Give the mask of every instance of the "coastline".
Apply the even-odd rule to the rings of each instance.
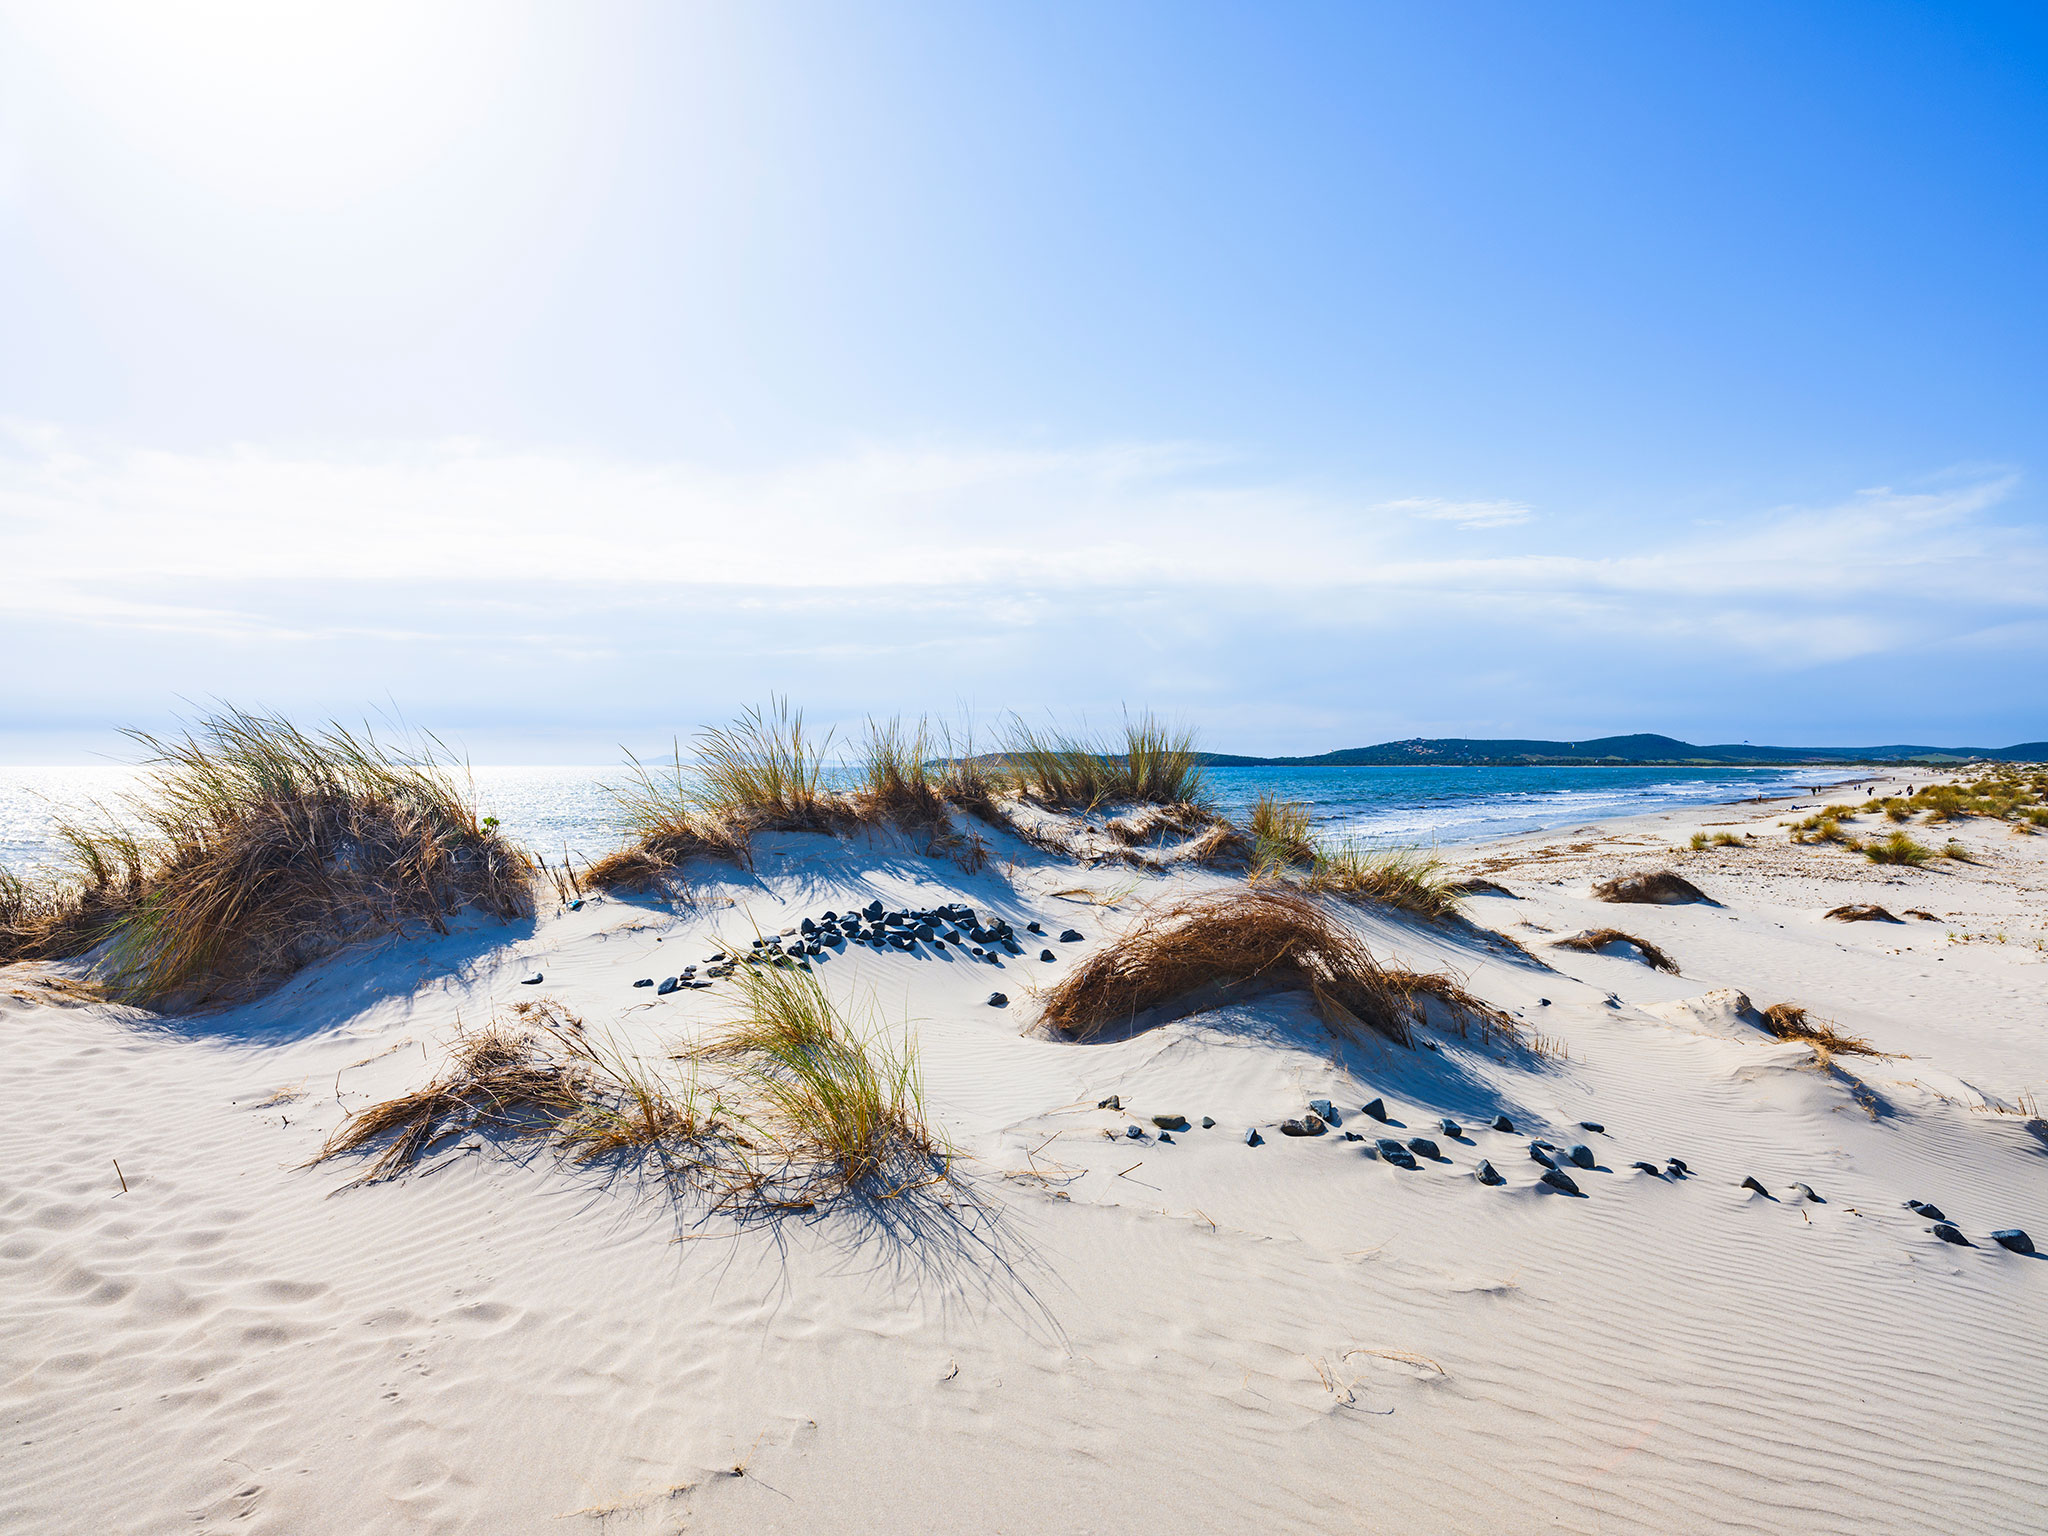
[[[704,868],[684,901],[598,898],[514,929],[484,923],[346,952],[242,1007],[181,1019],[62,999],[35,966],[7,969],[0,1014],[25,1109],[0,1128],[0,1379],[8,1384],[0,1521],[10,1529],[409,1530],[1080,1531],[1158,1524],[1407,1530],[1772,1528],[1794,1507],[1801,1530],[2021,1529],[2048,1495],[2048,1266],[1991,1245],[1991,1227],[2048,1228],[2031,1104],[2048,1092],[2039,1022],[2048,839],[1958,823],[1977,863],[1902,870],[1785,837],[1785,800],[1661,811],[1459,848],[1457,864],[1512,893],[1470,897],[1462,925],[1361,907],[1350,921],[1386,962],[1453,972],[1536,1044],[1509,1051],[1445,1025],[1407,1048],[1337,1039],[1300,993],[1262,994],[1095,1045],[1051,1040],[1029,1028],[1043,987],[1161,901],[1230,884],[1220,875],[1081,868],[1003,836],[976,874],[903,846],[770,834],[751,869]],[[345,1116],[425,1082],[464,1026],[546,995],[610,1040],[665,1062],[731,1009],[723,990],[653,999],[631,986],[736,936],[873,899],[909,905],[947,899],[1083,935],[1051,964],[1021,955],[1002,970],[865,952],[824,966],[821,980],[877,1031],[915,1030],[931,1112],[958,1151],[959,1194],[929,1205],[731,1222],[675,1196],[651,1171],[588,1171],[482,1133],[450,1137],[411,1177],[350,1189],[347,1164],[307,1165]],[[1343,1139],[1279,1133],[1316,1096],[1376,1137],[1367,1099],[1447,1154],[1404,1172]],[[1892,1056],[1819,1058],[1735,1009],[1731,989],[1752,1006],[1798,1001]],[[1591,898],[1595,879],[1668,866],[1717,905],[1617,906]],[[1593,1149],[1581,1199],[1546,1192],[1526,1149],[1532,1134]],[[1680,974],[1553,942],[1595,925],[1627,930],[1668,950]],[[1976,1246],[1938,1243],[1905,1199],[1937,1202]],[[1902,921],[1839,923],[1827,910],[1873,900]],[[1215,1118],[1166,1143],[1152,1114]],[[1690,834],[1711,829],[1744,843],[1695,853]],[[1641,1173],[1677,1155],[1693,1177]]]

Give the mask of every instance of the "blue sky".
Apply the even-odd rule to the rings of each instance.
[[[1984,5],[698,6],[0,6],[0,645],[0,760],[70,761],[213,696],[313,716],[402,715],[490,761],[609,761],[780,690],[826,721],[877,711],[1111,719],[1126,703],[1184,718],[1221,750],[1313,751],[1420,733],[1576,737],[1647,728],[1705,741],[2002,743],[2048,737],[2048,529],[2040,491],[2048,402],[2048,10]]]

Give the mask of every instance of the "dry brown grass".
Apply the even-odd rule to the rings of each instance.
[[[1258,886],[1189,898],[1148,911],[1114,943],[1096,951],[1055,986],[1045,999],[1040,1023],[1069,1037],[1084,1040],[1158,1006],[1259,981],[1309,992],[1331,1022],[1408,1043],[1413,1025],[1426,1021],[1426,999],[1435,998],[1461,1020],[1512,1031],[1512,1022],[1446,977],[1388,970],[1379,965],[1360,940],[1310,897],[1286,888]]]
[[[1830,1021],[1813,1020],[1806,1008],[1780,1002],[1765,1009],[1762,1015],[1768,1031],[1779,1039],[1807,1044],[1815,1050],[1817,1058],[1824,1064],[1835,1054],[1852,1054],[1883,1057],[1887,1054],[1879,1051],[1865,1039],[1843,1033]]]
[[[1666,952],[1651,942],[1612,928],[1602,928],[1584,932],[1555,941],[1551,947],[1597,953],[1610,944],[1623,944],[1634,948],[1645,962],[1654,969],[1674,975],[1679,974],[1679,966]]]
[[[1660,870],[1619,876],[1597,883],[1591,892],[1595,898],[1606,902],[1622,904],[1678,904],[1695,902],[1712,904],[1709,898],[1696,886],[1673,870]]]
[[[312,735],[276,717],[229,711],[202,720],[179,738],[127,733],[148,751],[146,789],[116,812],[60,829],[72,849],[72,879],[32,902],[35,949],[46,958],[78,954],[98,946],[93,975],[117,1000],[149,1006],[191,1006],[244,996],[350,943],[420,923],[445,934],[447,917],[472,908],[506,919],[531,913],[530,861],[477,816],[469,789],[439,764],[431,738],[410,756],[336,726]]]

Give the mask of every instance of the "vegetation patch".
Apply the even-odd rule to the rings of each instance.
[[[1810,1045],[1823,1066],[1836,1054],[1850,1054],[1884,1057],[1886,1053],[1879,1051],[1866,1039],[1841,1032],[1832,1022],[1812,1018],[1808,1010],[1792,1004],[1780,1003],[1765,1009],[1762,1014],[1767,1030],[1777,1038]]]
[[[1605,902],[1621,904],[1677,904],[1694,903],[1715,904],[1700,889],[1675,871],[1660,870],[1619,876],[1597,883],[1591,891],[1594,898]]]
[[[1644,962],[1654,969],[1674,975],[1679,974],[1679,966],[1666,952],[1651,942],[1612,928],[1601,928],[1580,933],[1555,941],[1552,947],[1599,954],[1612,944],[1633,948]]]

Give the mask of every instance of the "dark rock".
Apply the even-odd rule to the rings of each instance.
[[[937,936],[935,929],[928,925],[920,925],[914,930],[915,938],[927,942],[933,942]]]
[[[1036,934],[1043,934],[1044,930],[1038,921],[1031,921],[1027,926],[1027,931]]]
[[[1282,1122],[1280,1129],[1283,1135],[1298,1137],[1319,1136],[1325,1132],[1326,1126],[1319,1116],[1312,1113],[1297,1119],[1292,1119]]]
[[[584,899],[578,898],[568,904],[567,910],[572,911],[580,911],[585,904]]]
[[[1932,1234],[1945,1243],[1960,1246],[1974,1246],[1956,1227],[1946,1222],[1936,1222],[1932,1228]]]
[[[1768,1190],[1757,1180],[1752,1176],[1745,1178],[1739,1187],[1760,1194],[1768,1196]]]
[[[1654,1164],[1640,1160],[1633,1163],[1633,1167],[1654,1177],[1663,1178],[1663,1173]]]
[[[1152,1116],[1152,1123],[1164,1131],[1185,1131],[1189,1129],[1189,1123],[1185,1116],[1177,1114],[1166,1114]]]
[[[1570,1162],[1583,1169],[1593,1169],[1596,1165],[1596,1158],[1589,1148],[1582,1144],[1574,1144],[1567,1150],[1566,1155]]]
[[[1540,998],[1538,1001],[1540,1006],[1551,1006],[1551,1000],[1547,998]]]
[[[1362,1112],[1369,1117],[1382,1122],[1386,1121],[1388,1117],[1383,1100],[1378,1097],[1363,1106]]]
[[[1531,1159],[1548,1168],[1555,1168],[1557,1164],[1542,1142],[1531,1142],[1529,1152]]]
[[[678,989],[680,985],[680,977],[671,977],[663,980],[657,988],[657,995],[667,995]]]
[[[1410,1150],[1419,1155],[1434,1160],[1442,1160],[1442,1155],[1437,1143],[1429,1138],[1417,1136],[1410,1139],[1407,1144]]]
[[[1374,1147],[1380,1158],[1395,1165],[1412,1170],[1417,1167],[1412,1153],[1398,1141],[1391,1138],[1379,1138],[1374,1142]]]
[[[1328,1099],[1315,1099],[1310,1101],[1308,1106],[1311,1111],[1333,1126],[1341,1124],[1340,1116]]]
[[[2011,1251],[2022,1254],[2034,1254],[2035,1248],[2030,1237],[2023,1229],[1999,1229],[1990,1234],[1994,1242]]]
[[[1136,1140],[1142,1140],[1144,1135],[1142,1128],[1134,1124],[1127,1126],[1125,1134],[1126,1138]]]
[[[1462,1136],[1462,1131],[1458,1123],[1448,1117],[1439,1119],[1439,1126],[1444,1135],[1451,1138],[1457,1138]]]
[[[1515,1128],[1511,1119],[1503,1114],[1495,1117],[1491,1123],[1492,1130],[1513,1134]]]
[[[1546,1171],[1540,1178],[1540,1183],[1564,1193],[1576,1195],[1581,1193],[1574,1180],[1561,1170],[1554,1167]]]
[[[1063,931],[1059,937],[1062,943],[1082,942],[1083,936],[1078,930],[1069,928]]]
[[[816,933],[818,925],[812,919],[805,917],[799,924],[799,931],[806,935]]]
[[[1162,1130],[1157,1139],[1160,1143],[1167,1144],[1174,1144],[1174,1138],[1169,1132]]]
[[[655,984],[652,978],[647,978],[638,980],[633,983],[634,988],[649,987]]]
[[[543,979],[542,973],[537,972],[529,976],[522,978],[521,985],[537,985],[542,983]]]
[[[1201,1121],[1201,1125],[1203,1129],[1213,1128],[1216,1122],[1210,1117],[1204,1116]]]
[[[1826,1203],[1810,1186],[1802,1182],[1795,1182],[1790,1186],[1804,1201],[1812,1203]]]
[[[1944,1214],[1936,1205],[1910,1198],[1904,1205],[1923,1218],[1938,1222],[1947,1220]]]
[[[997,991],[990,994],[988,1000],[988,1005],[994,1007],[1006,1007],[1009,1001],[1005,993]]]
[[[1582,1121],[1578,1123],[1581,1129],[1597,1134],[1605,1134],[1605,1128],[1603,1124],[1590,1121]]]
[[[1263,1140],[1256,1128],[1247,1128],[1244,1139],[1247,1146],[1255,1147],[1261,1145]]]
[[[1346,1141],[1357,1142],[1365,1140],[1360,1134],[1352,1131],[1344,1131],[1341,1138]]]
[[[1499,1173],[1489,1161],[1482,1159],[1474,1170],[1474,1176],[1482,1185],[1495,1186],[1505,1183],[1504,1176]]]
[[[1054,952],[1050,949],[1043,949],[1039,957],[1041,961],[1048,962],[1054,961],[1056,957]]]
[[[1683,1159],[1675,1157],[1667,1157],[1666,1161],[1667,1167],[1682,1177],[1689,1175],[1690,1169]]]
[[[1097,1108],[1121,1111],[1122,1107],[1120,1097],[1114,1094],[1099,1102]]]

